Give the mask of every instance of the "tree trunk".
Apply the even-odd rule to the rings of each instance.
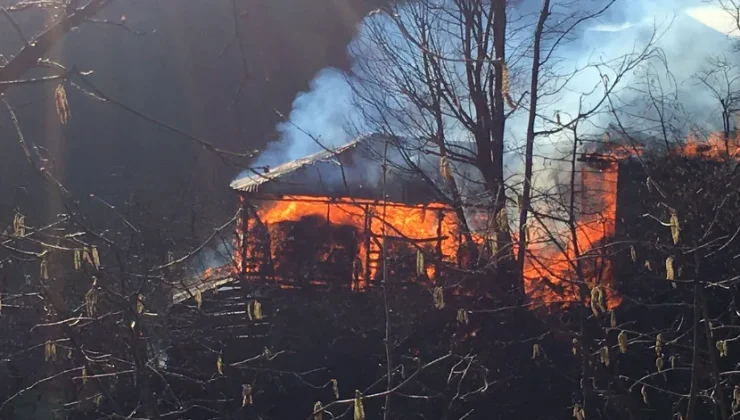
[[[519,230],[517,256],[518,272],[521,277],[522,284],[524,281],[524,273],[527,244],[526,231],[527,225],[528,213],[531,203],[531,185],[533,169],[533,148],[535,137],[535,130],[534,126],[535,122],[537,109],[539,74],[540,66],[540,46],[544,25],[549,15],[550,0],[544,0],[541,12],[535,29],[534,38],[532,69],[530,92],[530,98],[525,150],[525,172],[519,218]]]

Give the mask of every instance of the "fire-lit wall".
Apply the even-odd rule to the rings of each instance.
[[[400,249],[414,259],[415,266],[421,264],[424,268],[415,273],[418,280],[433,281],[440,263],[455,263],[458,257],[460,237],[459,223],[454,211],[447,206],[439,203],[412,206],[389,202],[385,203],[358,199],[338,199],[304,196],[290,196],[274,200],[259,200],[255,217],[247,219],[246,230],[243,222],[239,225],[238,248],[244,248],[241,243],[247,238],[256,238],[260,235],[269,241],[269,251],[263,252],[262,259],[273,261],[273,265],[288,264],[285,259],[286,242],[296,240],[294,230],[297,223],[313,223],[315,241],[309,244],[301,243],[303,250],[294,250],[310,256],[316,264],[331,263],[331,256],[337,254],[338,247],[352,247],[351,242],[330,239],[333,233],[321,229],[327,224],[352,228],[355,233],[356,257],[352,263],[354,276],[352,288],[362,290],[379,277],[381,250],[384,236],[387,252],[396,251],[388,258],[399,260]],[[246,272],[262,271],[264,264],[251,265],[237,261],[237,267]],[[237,253],[237,260],[243,255],[250,259],[255,257],[258,253],[254,245]],[[327,279],[306,279],[312,283],[325,283]],[[391,276],[400,274],[395,267],[391,267]],[[415,280],[409,277],[400,281]],[[263,226],[260,234],[258,226]]]

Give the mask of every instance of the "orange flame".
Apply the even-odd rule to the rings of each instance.
[[[598,285],[604,292],[606,305],[611,311],[623,301],[612,287],[612,268],[608,242],[615,234],[619,161],[642,154],[642,148],[621,146],[615,143],[608,143],[603,146],[607,153],[597,155],[583,155],[598,161],[598,165],[583,164],[580,169],[580,189],[576,187],[578,213],[572,230],[561,222],[559,226],[546,226],[533,220],[530,226],[524,273],[524,290],[532,301],[550,304],[588,303],[591,289]],[[261,252],[275,259],[280,253],[286,238],[280,227],[282,222],[297,222],[308,216],[314,216],[335,225],[351,226],[359,233],[353,290],[363,290],[379,276],[382,237],[401,238],[424,254],[423,270],[414,270],[420,279],[431,285],[440,274],[441,263],[454,264],[461,260],[461,246],[460,225],[455,212],[445,204],[435,203],[416,206],[359,199],[300,196],[287,196],[267,203],[256,211],[269,239],[270,248]],[[727,141],[721,133],[712,135],[703,143],[692,136],[684,146],[670,152],[706,158],[740,157],[737,137]],[[254,274],[261,269],[258,265],[249,265],[244,259],[258,257],[260,253],[253,245],[241,249],[244,239],[254,234],[258,227],[255,219],[249,219],[248,226],[238,226],[235,261],[236,270]],[[333,243],[320,259],[326,262],[341,245]],[[480,245],[486,242],[479,235],[473,238]],[[476,213],[473,218],[487,218],[482,213]]]
[[[738,134],[725,136],[724,132],[714,132],[709,135],[706,141],[699,140],[694,133],[690,133],[686,143],[682,147],[674,149],[672,153],[687,156],[700,157],[708,159],[736,158],[740,157],[740,150]]]
[[[429,280],[434,280],[436,273],[435,263],[441,261],[451,262],[456,259],[459,249],[459,224],[455,215],[448,206],[438,203],[414,206],[357,199],[337,199],[303,196],[288,196],[260,208],[256,211],[260,221],[268,227],[270,242],[270,253],[272,258],[276,258],[282,240],[278,225],[283,222],[296,222],[308,216],[316,216],[326,220],[333,225],[342,225],[354,227],[360,234],[365,234],[358,250],[357,269],[360,273],[355,289],[361,290],[377,277],[380,267],[381,237],[391,238],[409,243],[425,255],[423,271]],[[247,228],[247,235],[254,229],[253,225]],[[441,258],[437,255],[437,251],[441,251]],[[240,260],[236,266],[241,266]]]
[[[596,285],[602,285],[605,290],[607,307],[612,310],[622,302],[616,291],[609,288],[612,278],[612,266],[605,249],[606,241],[615,234],[618,161],[614,160],[602,164],[597,170],[584,165],[581,171],[581,191],[575,193],[581,195],[579,216],[572,231],[567,226],[559,229],[553,227],[535,226],[531,227],[524,272],[525,291],[531,299],[545,303],[569,303],[587,300],[588,290]]]
[[[559,230],[542,226],[530,229],[530,236],[524,275],[526,293],[533,300],[548,303],[567,303],[590,300],[588,290],[599,284],[604,290],[608,309],[615,309],[623,300],[614,289],[610,288],[612,281],[612,263],[608,253],[608,240],[615,235],[617,204],[617,191],[619,162],[624,159],[642,155],[643,148],[607,142],[601,146],[607,152],[600,154],[585,154],[584,157],[599,161],[597,165],[582,165],[581,170],[581,189],[577,192],[581,200],[578,217],[572,232],[567,228]],[[676,155],[706,159],[739,158],[740,154],[739,137],[729,138],[721,133],[711,133],[704,142],[691,134],[685,144],[674,147],[669,153]]]

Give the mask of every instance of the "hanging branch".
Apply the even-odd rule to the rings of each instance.
[[[198,137],[188,133],[174,126],[164,122],[156,118],[143,113],[105,94],[82,73],[76,71],[76,74],[84,83],[88,87],[102,100],[115,105],[136,116],[156,125],[167,129],[188,139],[193,141],[221,158],[224,163],[228,163],[227,158],[236,158],[245,159],[253,157],[258,152],[254,151],[243,153],[234,152],[219,148],[215,146],[211,143]]]
[[[24,74],[33,68],[38,65],[43,56],[73,28],[78,26],[85,20],[95,15],[114,0],[91,0],[88,4],[68,15],[62,16],[46,30],[31,40],[4,66],[0,68],[0,94],[3,93],[9,85],[1,83],[4,82],[21,79]]]

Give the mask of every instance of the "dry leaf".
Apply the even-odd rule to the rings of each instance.
[[[606,308],[604,304],[604,292],[600,286],[596,285],[591,289],[590,304],[592,311],[595,316],[599,316],[599,311],[606,312]]]
[[[656,367],[658,372],[662,372],[664,365],[664,360],[662,356],[658,356],[656,359],[655,364]]]
[[[539,344],[535,343],[532,348],[532,355],[531,359],[534,360],[538,358],[541,354],[541,348]]]
[[[48,280],[49,276],[48,275],[48,263],[45,257],[41,260],[40,267],[40,278],[44,280]]]
[[[617,324],[617,320],[615,311],[611,311],[610,314],[610,327],[612,328],[616,328]]]
[[[646,260],[644,264],[644,268],[648,270],[648,271],[652,271],[652,266],[649,260]]]
[[[258,300],[254,300],[252,307],[253,307],[253,312],[254,318],[255,320],[259,320],[263,319],[263,314],[261,304]]]
[[[628,341],[627,336],[625,331],[621,331],[618,335],[618,339],[619,347],[621,353],[626,353],[628,346]]]
[[[659,333],[656,337],[655,347],[656,353],[656,355],[660,356],[662,352],[664,341],[662,334]]]
[[[336,379],[331,379],[332,388],[335,399],[339,399],[339,394],[338,383]]]
[[[459,324],[466,325],[469,323],[469,316],[467,311],[461,308],[457,310],[457,321]]]
[[[670,356],[669,360],[671,367],[671,369],[676,369],[676,357],[674,356]]]
[[[506,101],[508,106],[513,109],[516,109],[517,107],[512,98],[509,90],[510,88],[509,68],[504,60],[502,63],[502,95]]]
[[[578,340],[575,338],[573,338],[572,341],[572,345],[573,345],[572,349],[572,353],[575,357],[576,354],[577,356],[579,343]]]
[[[666,269],[666,279],[669,280],[675,280],[674,263],[674,259],[671,255],[666,259],[665,263]]]
[[[637,259],[636,250],[634,246],[630,246],[630,252],[631,258],[633,262],[637,262]]]
[[[434,288],[433,293],[434,306],[438,309],[442,310],[445,306],[443,288],[439,286]]]
[[[608,346],[605,346],[600,349],[600,355],[601,363],[602,363],[607,367],[608,367],[610,363],[609,350]]]
[[[440,173],[442,177],[445,181],[450,181],[452,178],[452,173],[450,165],[447,156],[442,156],[440,160]]]
[[[220,354],[217,359],[216,368],[217,366],[217,372],[220,374],[218,375],[223,375],[223,362],[222,357]]]
[[[508,93],[509,93],[510,84],[509,71],[507,63],[503,60],[501,64],[502,76],[502,92],[504,95]]]
[[[197,309],[200,310],[202,305],[203,300],[202,296],[202,292],[198,289],[197,288],[194,295],[194,299],[196,304]]]
[[[723,340],[721,340],[716,342],[716,347],[719,352],[720,357],[726,357],[728,354],[728,346],[727,341]]]
[[[680,227],[678,217],[676,211],[671,211],[670,223],[672,239],[675,246],[679,243],[680,233]]]
[[[70,120],[71,114],[68,103],[66,95],[66,91],[63,84],[59,84],[55,91],[55,99],[56,109],[61,123],[65,124]]]
[[[99,269],[100,265],[100,261],[99,254],[98,250],[96,246],[93,246],[91,250],[91,254],[93,265],[96,269]]]
[[[252,405],[253,401],[252,396],[252,386],[249,384],[243,384],[242,387],[242,407],[246,407],[248,405]]]
[[[50,361],[48,360],[56,361],[57,354],[56,343],[47,341],[45,345],[45,361]]]
[[[144,303],[144,296],[140,294],[137,297],[137,305],[136,307],[137,313],[141,315],[144,311],[145,308]]]
[[[94,265],[93,263],[90,249],[88,247],[84,247],[82,251],[82,257],[85,262],[90,265]]]
[[[80,249],[75,249],[74,252],[74,266],[75,270],[79,270],[81,267],[82,260],[81,251]]]
[[[362,395],[358,389],[355,392],[354,405],[353,403],[354,409],[354,413],[353,420],[366,420],[365,412],[362,399]]]
[[[582,408],[580,404],[575,404],[573,408],[573,417],[577,420],[585,420],[585,412],[583,408]]]
[[[649,405],[648,398],[647,388],[644,384],[641,389],[641,393],[643,400],[643,402],[647,405]]]
[[[313,408],[314,416],[314,420],[323,420],[323,406],[321,402],[317,401],[314,406]]]
[[[17,236],[25,236],[25,216],[24,216],[20,214],[15,214],[14,218],[13,225],[14,234]]]
[[[86,312],[89,317],[93,317],[95,313],[97,301],[98,301],[97,283],[97,279],[93,277],[93,282],[91,287],[88,291],[85,296],[85,308]]]

